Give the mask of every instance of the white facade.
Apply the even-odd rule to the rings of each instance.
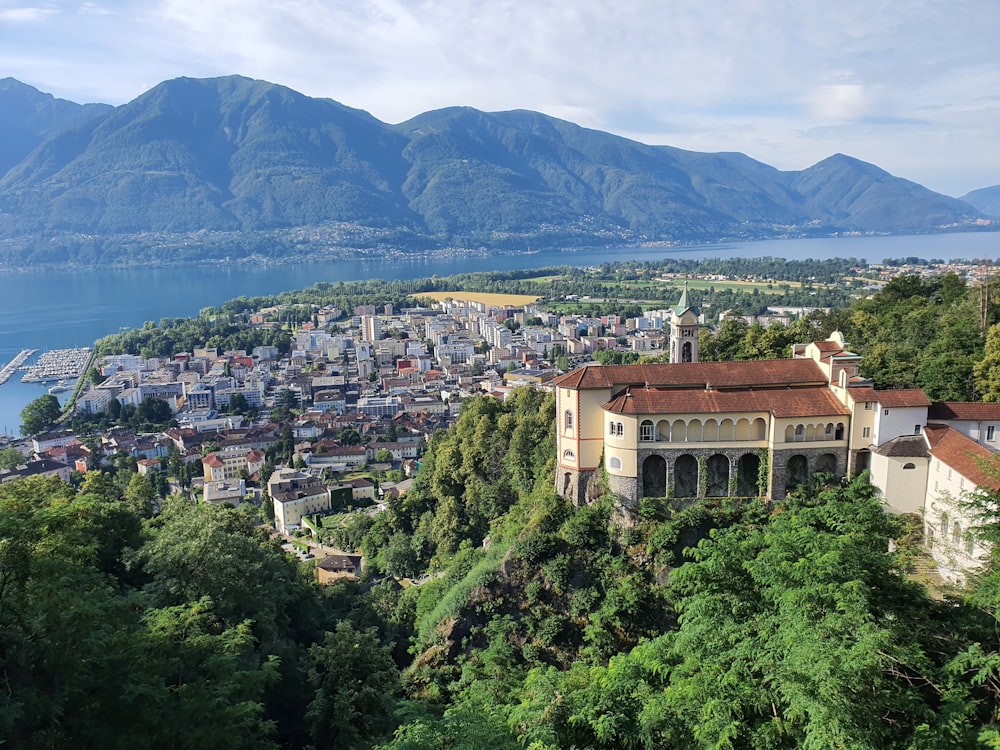
[[[989,555],[989,548],[976,538],[974,528],[977,522],[963,502],[967,494],[975,490],[975,482],[961,472],[937,458],[931,457],[924,512],[925,545],[938,566],[938,571],[945,580],[960,584],[968,572],[984,563]]]
[[[927,405],[911,407],[904,407],[886,406],[880,399],[878,412],[875,417],[873,441],[875,445],[881,445],[901,436],[919,434],[927,422]]]
[[[320,480],[292,469],[284,468],[274,472],[268,482],[268,493],[272,499],[275,519],[275,526],[279,533],[287,534],[300,528],[303,516],[329,511],[331,507],[330,493]]]

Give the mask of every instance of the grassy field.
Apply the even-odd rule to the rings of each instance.
[[[440,292],[423,292],[415,296],[442,301],[448,298],[455,300],[478,302],[489,306],[502,307],[507,305],[517,307],[532,303],[538,300],[539,296],[508,294],[452,291],[444,291]]]

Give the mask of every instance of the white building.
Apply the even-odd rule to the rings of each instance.
[[[290,468],[275,470],[268,481],[268,493],[272,500],[275,520],[275,526],[279,533],[286,535],[301,528],[302,517],[318,513],[328,512],[331,508],[330,493],[321,480]]]

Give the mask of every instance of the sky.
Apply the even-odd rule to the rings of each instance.
[[[801,170],[836,152],[848,154],[953,197],[1000,182],[1000,0],[523,0],[93,0],[0,0],[0,73],[70,101],[123,104],[166,79],[239,74],[287,86],[310,96],[331,98],[394,124],[431,109],[459,105],[488,110],[530,109],[647,143],[708,152],[738,151],[783,170]]]

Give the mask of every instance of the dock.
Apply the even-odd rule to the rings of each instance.
[[[24,349],[19,352],[11,361],[0,370],[0,385],[4,384],[21,366],[25,362],[39,350],[35,349]]]
[[[51,350],[43,353],[35,364],[30,367],[22,378],[22,382],[29,383],[36,382],[40,383],[63,380],[72,380],[79,377],[90,361],[91,351],[90,347]]]

